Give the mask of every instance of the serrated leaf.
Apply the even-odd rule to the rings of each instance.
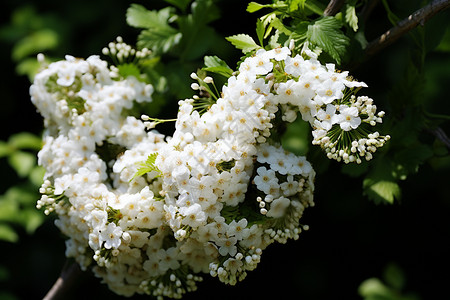
[[[400,187],[397,183],[393,181],[383,180],[375,180],[368,178],[366,178],[363,183],[364,188],[364,192],[370,199],[376,203],[388,203],[392,204],[395,199],[400,199],[401,193]]]
[[[15,151],[15,152],[11,154],[8,158],[8,160],[10,164],[14,169],[20,177],[26,177],[31,171],[36,164],[36,156],[30,153],[21,151]]]
[[[233,71],[226,63],[226,62],[216,56],[205,56],[204,59],[204,63],[206,67],[203,68],[203,70],[219,74],[227,78],[228,78],[232,75]]]
[[[355,6],[347,4],[346,6],[345,15],[345,20],[348,25],[356,32],[358,29],[358,18],[356,14],[356,11]]]
[[[180,42],[182,35],[181,33],[170,27],[155,29],[150,30],[150,29],[142,31],[138,38],[138,42],[137,44],[139,48],[147,48],[158,54],[167,52]]]
[[[140,5],[134,4],[127,10],[127,21],[130,26],[141,28],[145,28],[138,37],[137,45],[141,48],[148,48],[158,54],[167,52],[180,41],[182,34],[177,30],[169,25],[169,20],[171,16],[173,8],[169,7],[156,11],[151,11]]]
[[[256,49],[260,48],[260,46],[256,44],[252,37],[246,34],[237,34],[239,35],[235,35],[228,37],[226,37],[226,40],[230,42],[238,49],[242,50],[244,52],[242,53],[247,53]]]
[[[155,164],[156,159],[158,155],[157,151],[154,153],[150,154],[145,162],[141,162],[136,173],[130,181],[134,180],[136,178],[144,175],[153,171],[157,173],[156,177],[160,176],[161,172]]]
[[[258,39],[259,42],[262,47],[264,47],[263,43],[265,32],[265,27],[262,21],[258,17],[256,27],[256,32]]]
[[[254,2],[250,2],[247,7],[247,12],[252,13],[257,11],[263,8],[268,6],[269,5],[265,5]]]
[[[324,17],[319,19],[308,26],[308,29],[306,33],[307,38],[310,43],[319,47],[328,54],[339,64],[341,63],[341,60],[345,53],[350,41],[348,37],[344,35],[340,29],[342,25],[341,22],[333,17]]]
[[[159,26],[160,21],[158,17],[158,11],[151,11],[147,9],[143,6],[138,4],[133,4],[127,9],[126,16],[126,20],[128,24],[133,27],[140,28],[150,28],[155,26]]]

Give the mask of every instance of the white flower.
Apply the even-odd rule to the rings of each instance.
[[[183,221],[182,219],[182,224],[187,225],[193,228],[197,228],[198,227],[206,222],[206,216],[204,212],[203,213],[202,208],[199,203],[195,203],[190,206],[186,207],[181,207],[179,211],[182,216],[184,216]]]
[[[266,56],[267,55],[272,58],[278,61],[285,60],[291,53],[291,51],[286,47],[278,47],[267,52]]]
[[[250,231],[246,228],[248,223],[246,219],[244,218],[237,222],[234,219],[229,225],[228,230],[227,232],[229,236],[234,236],[239,240],[245,239],[249,232]]]
[[[120,246],[121,242],[121,237],[123,232],[121,227],[115,225],[117,224],[114,223],[109,223],[107,227],[106,228],[101,230],[100,234],[100,238],[103,243],[104,240],[104,246],[107,250],[112,248],[116,249]]]
[[[297,77],[301,75],[301,70],[300,66],[303,64],[304,60],[298,53],[295,57],[288,56],[285,61],[285,72],[295,77]]]
[[[232,256],[236,255],[237,251],[236,242],[237,244],[237,238],[235,237],[223,237],[216,240],[216,244],[219,248],[219,251],[220,255],[224,256],[228,255]]]
[[[329,131],[336,120],[336,118],[334,118],[336,110],[335,106],[331,104],[326,105],[326,110],[320,109],[317,113],[315,117],[321,121],[321,127],[326,130]]]
[[[270,203],[270,208],[266,215],[266,216],[275,218],[279,218],[283,216],[284,216],[286,209],[290,204],[290,200],[285,197],[281,197],[274,200]]]
[[[275,171],[271,169],[268,170],[264,167],[260,167],[256,170],[258,175],[254,177],[254,182],[259,190],[264,192],[266,194],[270,194],[270,191],[273,186],[278,185],[278,179],[275,174]]]
[[[346,131],[348,131],[352,129],[356,129],[361,123],[361,118],[360,120],[358,109],[355,107],[349,107],[345,105],[341,105],[339,109],[339,114],[334,116],[334,121],[339,124],[342,129]]]
[[[289,175],[286,182],[284,182],[280,185],[282,192],[285,197],[288,197],[296,194],[299,186],[297,181],[295,181],[293,176],[291,175]]]

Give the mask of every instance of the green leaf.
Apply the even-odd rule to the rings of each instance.
[[[358,29],[358,19],[356,13],[355,7],[356,6],[347,4],[346,6],[345,15],[345,20],[353,30],[354,31],[356,32]]]
[[[5,241],[14,243],[18,241],[19,238],[17,234],[12,227],[6,224],[0,224],[0,240],[4,240]]]
[[[122,64],[117,66],[117,67],[119,71],[119,75],[125,78],[129,76],[133,76],[137,78],[139,78],[141,74],[141,72],[138,66],[134,64],[126,63],[127,64]]]
[[[253,13],[263,8],[270,6],[271,5],[265,5],[254,2],[250,2],[247,7],[247,12],[252,13]]]
[[[342,25],[340,21],[339,21],[333,17],[323,17],[309,25],[306,34],[308,41],[315,45],[319,47],[327,53],[339,64],[341,63],[341,58],[345,55],[346,49],[350,42],[349,38],[344,35],[340,29]]]
[[[392,204],[395,199],[400,199],[401,193],[400,187],[397,183],[393,181],[381,180],[375,180],[368,178],[366,178],[363,183],[364,189],[364,193],[372,200],[376,203],[380,203],[385,202]]]
[[[235,35],[228,37],[226,37],[226,40],[230,42],[238,49],[242,50],[244,52],[242,53],[247,53],[256,49],[260,48],[260,46],[256,44],[252,37],[246,34],[237,34],[239,35]]]
[[[396,290],[401,290],[404,288],[405,284],[405,275],[403,271],[397,264],[393,263],[389,263],[386,267],[383,273],[383,278],[384,280],[388,285]]]
[[[33,55],[42,52],[46,50],[53,49],[58,46],[59,40],[58,34],[54,31],[50,29],[43,29],[32,33],[18,42],[12,49],[12,57],[15,62],[19,61],[30,55]]]
[[[158,54],[166,53],[176,45],[179,43],[182,37],[182,34],[169,26],[169,27],[162,28],[156,29],[157,28],[142,31],[138,38],[138,47],[143,48],[148,48]]]
[[[131,4],[126,13],[126,20],[128,24],[133,27],[140,28],[150,28],[159,25],[158,18],[158,12],[152,11],[147,10],[144,6],[137,4]]]
[[[286,34],[285,35],[289,36],[293,33],[288,29],[286,28],[279,18],[275,18],[271,21],[270,25],[282,33]]]
[[[42,146],[42,139],[33,134],[28,132],[20,132],[22,133],[18,133],[11,136],[8,141],[9,145],[16,149],[21,149],[40,150]]]
[[[20,214],[20,223],[26,231],[29,234],[33,234],[39,226],[43,223],[44,219],[44,215],[33,207],[33,208],[22,210]]]
[[[33,154],[26,152],[21,151],[17,151],[13,153],[8,157],[8,160],[10,164],[14,169],[20,177],[24,177],[28,176],[31,171],[36,164],[36,156]]]
[[[204,63],[206,67],[203,68],[203,70],[219,74],[227,78],[228,78],[232,75],[233,71],[223,60],[216,56],[205,56],[204,59]]]
[[[191,1],[192,0],[166,0],[164,1],[172,5],[177,7],[184,12]]]
[[[262,47],[264,47],[263,41],[264,39],[265,31],[265,27],[262,21],[258,17],[256,27],[256,32],[258,39],[259,42]]]
[[[392,299],[391,296],[392,296],[392,292],[380,279],[376,278],[369,278],[361,283],[358,289],[358,294],[368,300],[371,299]]]
[[[169,20],[171,16],[173,8],[171,7],[167,7],[158,11],[150,11],[141,5],[133,4],[127,11],[127,23],[131,26],[139,28],[145,28],[138,37],[137,45],[141,48],[148,48],[158,54],[167,52],[174,46],[179,43],[182,36],[179,31],[169,25]]]
[[[9,144],[3,141],[0,141],[0,158],[4,157],[9,155],[14,151]]]
[[[136,178],[144,175],[150,172],[155,172],[158,174],[154,177],[157,177],[161,175],[161,172],[155,164],[156,159],[158,155],[157,151],[154,153],[150,154],[145,162],[140,163],[138,169],[136,173],[130,181],[134,180]]]
[[[309,1],[305,1],[304,6],[314,13],[315,13],[320,16],[323,15],[324,9],[325,11],[325,5],[317,1],[313,0],[307,0]]]

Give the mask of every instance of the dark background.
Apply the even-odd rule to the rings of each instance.
[[[271,245],[263,254],[261,263],[256,270],[248,273],[247,279],[233,287],[223,285],[216,279],[206,275],[197,292],[186,295],[185,299],[244,299],[250,295],[254,299],[271,296],[281,299],[361,299],[357,290],[362,281],[371,277],[381,277],[387,265],[393,262],[405,273],[404,293],[414,293],[422,299],[445,299],[448,294],[450,260],[448,240],[450,235],[449,167],[438,162],[431,161],[420,166],[419,172],[401,183],[402,199],[391,205],[376,205],[362,195],[362,179],[350,177],[341,173],[341,165],[332,162],[316,179],[315,206],[306,210],[302,223],[310,225],[310,230],[301,234],[299,241],[290,241],[285,245]],[[151,9],[164,7],[163,1],[94,1],[8,0],[1,3],[1,27],[8,26],[12,12],[23,6],[31,6],[40,14],[53,17],[64,35],[59,47],[48,54],[61,58],[66,54],[82,57],[100,53],[101,49],[119,35],[133,45],[138,31],[126,25],[125,12],[130,3],[140,3]],[[53,224],[53,220],[49,218],[33,235],[28,235],[19,227],[20,240],[16,243],[0,242],[0,265],[8,271],[8,276],[0,276],[0,299],[41,299],[59,275],[65,260],[64,238]],[[29,78],[15,74],[15,63],[10,58],[15,39],[3,38],[0,42],[1,74],[0,139],[5,140],[12,134],[24,131],[41,134],[42,120],[29,100]],[[389,115],[388,92],[402,75],[407,59],[405,52],[410,45],[408,40],[403,39],[359,66],[352,74],[369,85],[365,93],[374,98],[379,107]],[[444,114],[450,112],[448,85],[450,81],[450,56],[446,53],[428,53],[426,60],[426,89],[427,105],[431,111]],[[223,36],[246,32],[253,35],[256,15],[245,13],[247,1],[219,1],[222,19],[213,23],[214,28]],[[85,273],[77,282],[66,299],[122,299],[111,292],[89,273]],[[388,29],[390,25],[383,8],[380,4],[370,17],[366,34],[369,41]],[[20,180],[4,160],[0,160],[1,174],[0,193]],[[402,15],[421,7],[417,1],[400,1],[391,7]],[[240,53],[230,47],[228,61],[230,65],[239,59]],[[425,132],[421,138],[425,140],[434,138]],[[448,122],[440,126],[450,133]],[[448,13],[440,16],[441,20],[449,17]]]

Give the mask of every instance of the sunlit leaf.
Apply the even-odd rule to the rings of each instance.
[[[252,51],[261,47],[254,41],[252,37],[246,34],[237,34],[239,35],[234,35],[226,38],[226,41],[227,40],[233,44],[236,48],[242,50],[244,54],[245,53]]]

